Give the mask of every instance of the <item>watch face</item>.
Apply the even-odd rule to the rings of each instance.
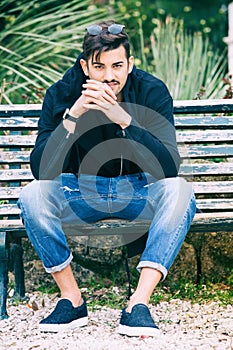
[[[64,113],[63,115],[63,119],[67,119],[69,116],[68,112],[69,114],[69,108],[67,108]]]

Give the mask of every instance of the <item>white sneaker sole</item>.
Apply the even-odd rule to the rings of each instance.
[[[79,319],[78,319],[66,324],[39,324],[39,330],[43,332],[53,332],[55,333],[65,331],[73,330],[73,329],[85,326],[88,324],[88,317],[83,317]]]
[[[120,333],[122,335],[133,336],[137,337],[144,336],[149,336],[156,337],[160,335],[160,331],[158,328],[140,327],[131,327],[123,325],[120,324],[118,328],[118,333]]]

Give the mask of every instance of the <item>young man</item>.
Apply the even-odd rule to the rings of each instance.
[[[48,317],[41,321],[39,326],[41,330],[54,332],[86,325],[88,321],[86,305],[71,269],[72,254],[67,244],[62,224],[80,222],[92,223],[105,218],[116,217],[130,220],[139,219],[146,219],[151,221],[147,240],[137,268],[140,273],[138,285],[127,306],[123,310],[119,325],[119,333],[131,336],[149,335],[153,336],[158,334],[158,329],[151,316],[148,306],[151,294],[160,280],[164,280],[168,271],[181,247],[196,211],[195,200],[191,187],[185,180],[178,177],[179,161],[173,117],[172,99],[164,83],[147,73],[134,67],[134,58],[130,54],[129,40],[123,26],[110,21],[88,27],[84,38],[83,51],[72,68],[67,71],[63,78],[48,89],[44,100],[37,140],[31,155],[31,168],[36,180],[24,188],[19,199],[19,205],[28,235],[44,265],[47,272],[51,273],[61,292],[61,297],[54,310]]]

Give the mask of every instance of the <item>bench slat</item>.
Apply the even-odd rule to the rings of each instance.
[[[0,170],[0,177],[1,181],[28,181],[33,180],[33,176],[30,169],[6,169],[8,170],[3,169],[5,170]]]
[[[206,128],[204,129],[216,127],[221,128],[233,128],[233,117],[224,116],[218,117],[220,116],[204,116],[206,117],[195,115],[197,116],[175,116],[175,125],[177,129],[190,127],[193,128],[197,127],[200,128]],[[19,129],[17,128],[24,129],[37,129],[38,126],[39,114],[35,117],[16,116],[12,117],[0,117],[0,129],[7,129],[6,125],[9,125],[9,129]]]
[[[233,163],[227,162],[223,162],[219,163],[207,163],[195,164],[197,163],[189,164],[181,164],[179,174],[184,177],[193,175],[194,176],[208,176],[215,175],[213,176],[224,175],[232,175],[233,173]]]
[[[174,100],[174,111],[176,114],[185,113],[205,113],[210,110],[212,113],[217,112],[221,112],[226,113],[233,112],[233,99],[204,99],[202,100]],[[10,105],[0,105],[0,115],[17,115],[17,114],[25,116],[28,115],[34,116],[41,112],[42,104],[12,104]]]
[[[232,212],[226,212],[222,213],[199,213],[195,215],[193,222],[189,232],[191,233],[194,232],[200,233],[205,232],[219,232],[220,224],[222,232],[232,232],[233,223],[233,219]],[[108,235],[114,232],[112,230],[113,228],[115,234],[119,235],[119,232],[123,232],[122,228],[129,231],[128,225],[130,225],[132,231],[132,223],[128,223],[124,221],[118,220],[111,221],[105,222],[105,220],[96,224],[88,225],[84,225],[79,226],[80,230],[77,229],[77,226],[71,225],[64,225],[64,229],[68,236],[77,235],[86,235],[95,233],[97,235]],[[16,220],[1,220],[1,226],[0,230],[3,231],[13,232],[18,236],[27,237],[25,229],[20,219]],[[149,227],[149,222],[142,222],[140,223],[134,223],[134,228],[137,228],[137,232],[145,232],[145,228]]]
[[[224,210],[226,211],[233,210],[233,199],[231,198],[227,199],[229,198],[224,199],[220,198],[212,199],[197,199],[197,205],[199,209],[204,210],[219,211]],[[16,204],[0,204],[0,215],[2,216],[15,215],[19,215],[20,211]]]
[[[38,127],[38,118],[33,118],[15,117],[6,118],[0,118],[0,131],[1,129],[8,130],[6,129],[13,130],[25,130],[23,129],[36,130]]]
[[[22,186],[18,186],[16,187],[0,187],[0,198],[4,200],[9,199],[16,199],[18,198],[23,187]]]
[[[36,135],[7,135],[5,136],[0,136],[0,147],[33,147],[35,143],[36,139]]]
[[[209,181],[207,182],[193,182],[193,188],[196,194],[212,194],[212,195],[216,194],[233,193],[233,182],[231,181],[218,181],[220,182],[214,181]]]
[[[233,131],[217,130],[215,132],[211,131],[203,131],[199,130],[195,131],[177,132],[177,143],[192,143],[196,142],[201,143],[223,142],[224,143],[228,142],[228,143],[233,141]],[[22,146],[20,147],[26,146],[26,147],[30,146],[34,146],[36,138],[36,135],[5,135],[0,137],[0,147],[13,147]]]
[[[207,99],[203,100],[175,100],[174,103],[174,111],[176,114],[195,113],[211,113],[220,113],[220,112],[224,113],[228,113],[233,112],[233,100],[231,99]]]
[[[215,127],[219,129],[224,128],[224,129],[231,128],[233,127],[233,117],[229,116],[220,116],[222,117],[216,116],[204,116],[206,117],[200,116],[182,116],[176,115],[175,118],[175,124],[176,128],[180,129],[187,128],[200,128],[207,129]]]
[[[218,112],[233,112],[233,99],[204,99],[200,100],[174,100],[174,111],[176,114],[180,113],[184,113],[185,110],[187,113],[194,112],[204,113],[208,110],[215,112],[218,110]],[[12,104],[8,105],[0,105],[0,115],[12,114],[13,115],[18,113],[24,115],[32,115],[40,113],[42,106],[41,104]]]
[[[202,145],[197,146],[193,145],[183,145],[179,147],[180,157],[183,158],[188,158],[192,159],[201,158],[205,159],[208,158],[216,158],[233,157],[233,145],[225,145],[217,146],[219,145],[207,146]],[[11,164],[18,163],[24,164],[30,162],[30,155],[31,151],[16,151],[11,151],[0,152],[0,163],[4,164],[7,163]]]
[[[179,149],[180,155],[183,158],[205,158],[203,159],[216,157],[219,158],[228,157],[232,157],[233,155],[233,145],[213,145],[209,146],[203,145],[180,145]]]
[[[223,162],[221,163],[209,163],[195,164],[197,163],[189,164],[183,164],[181,165],[179,174],[184,177],[202,175],[208,176],[211,175],[233,175],[233,163]],[[33,179],[30,169],[6,169],[8,170],[2,169],[4,170],[0,170],[0,177],[1,181],[28,181]]]
[[[224,199],[220,198],[212,199],[214,198],[210,198],[208,199],[197,199],[197,207],[202,210],[220,211],[223,210],[227,211],[228,210],[233,210],[233,198],[228,198]],[[233,213],[232,214],[233,216]]]
[[[21,163],[21,164],[25,163],[29,163],[30,159],[30,155],[31,151],[16,151],[8,152],[10,151],[5,151],[0,153],[0,163],[4,164],[7,163],[11,164],[14,163]]]
[[[209,181],[207,182],[193,182],[192,185],[194,190],[196,194],[222,194],[233,193],[233,183],[230,181]],[[0,187],[0,198],[5,200],[10,199],[17,199],[22,189],[21,185],[18,187]]]
[[[232,212],[223,212],[221,213],[215,212],[213,213],[201,213],[196,214],[192,223],[189,233],[201,233],[199,234],[205,233],[209,233],[218,232],[216,233],[224,232],[228,232],[232,233],[233,221],[233,217]]]
[[[18,215],[20,214],[20,210],[17,206],[16,204],[0,204],[0,215],[4,216],[13,215]]]
[[[184,131],[178,131],[177,134],[177,142],[182,143],[180,142],[195,143],[203,143],[218,142],[228,143],[233,141],[233,130],[221,130],[217,129],[219,130],[200,130],[192,131],[194,130]]]
[[[3,116],[36,116],[40,115],[42,107],[42,104],[13,104],[9,105],[0,105],[0,115]]]

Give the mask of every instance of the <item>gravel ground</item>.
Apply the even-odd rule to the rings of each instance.
[[[39,331],[37,326],[39,321],[45,316],[47,316],[54,307],[58,299],[56,295],[43,296],[40,292],[29,294],[30,299],[28,304],[21,304],[17,306],[9,305],[8,308],[9,318],[5,320],[0,320],[0,349],[29,350],[37,349],[40,350],[73,350],[77,349],[82,350],[126,350],[130,349],[151,350],[149,349],[158,350],[166,349],[173,350],[186,350],[190,349],[195,350],[219,349],[233,350],[233,305],[222,306],[215,302],[204,304],[192,304],[188,301],[174,300],[167,302],[161,302],[157,306],[150,305],[151,312],[154,318],[161,330],[161,336],[157,338],[142,338],[122,336],[117,333],[117,327],[121,311],[108,308],[102,307],[93,311],[89,310],[89,322],[88,326],[70,332],[56,333],[43,333]]]

